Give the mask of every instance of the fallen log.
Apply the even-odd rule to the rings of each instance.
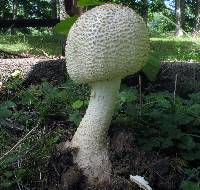
[[[10,28],[10,27],[14,28],[18,28],[33,27],[52,27],[56,25],[60,20],[58,19],[22,19],[8,20],[0,19],[0,28]]]
[[[142,75],[142,88],[146,89],[150,88],[154,90],[167,90],[174,93],[175,87],[175,80],[176,82],[176,94],[183,95],[189,92],[200,92],[200,64],[192,62],[161,62],[161,68],[156,81],[152,83],[146,78],[142,72],[138,73]],[[67,75],[66,68],[65,59],[43,59],[27,58],[22,59],[0,59],[0,82],[4,82],[9,79],[12,73],[16,70],[22,71],[23,77],[27,84],[28,83],[40,82],[44,80],[51,81],[60,81],[65,79]],[[122,81],[130,86],[138,86],[138,74],[131,76],[127,77]]]

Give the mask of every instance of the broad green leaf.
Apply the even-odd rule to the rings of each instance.
[[[81,120],[81,117],[79,113],[77,112],[73,112],[75,113],[70,114],[69,119],[69,121],[74,123],[78,126]]]
[[[82,107],[83,105],[83,101],[79,100],[76,100],[72,105],[73,109],[78,109]]]
[[[149,59],[143,68],[143,71],[147,77],[150,81],[155,81],[158,73],[160,69],[160,63],[159,59],[154,58],[156,57],[150,56]]]
[[[77,5],[77,7],[84,7],[91,6],[95,6],[99,5],[104,4],[104,2],[97,0],[78,0]]]
[[[18,160],[18,156],[16,154],[12,153],[11,153],[5,157],[3,163],[2,161],[3,165],[1,165],[1,166],[6,168],[8,164],[9,165],[12,163],[17,161]]]
[[[53,31],[59,33],[66,35],[67,35],[70,29],[75,22],[78,18],[78,16],[72,16],[74,17],[70,17],[62,21],[61,21],[54,26]]]
[[[199,117],[200,115],[200,104],[194,104],[188,108],[188,113],[195,117]]]
[[[120,92],[119,96],[121,104],[122,103],[128,102],[127,103],[133,102],[137,100],[137,95],[134,90],[130,90],[128,91],[124,91]]]

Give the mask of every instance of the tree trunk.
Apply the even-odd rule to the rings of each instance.
[[[148,0],[142,0],[142,16],[145,22],[146,23],[147,23],[148,17]]]
[[[183,36],[182,26],[181,11],[181,0],[176,0],[176,4],[175,8],[176,14],[176,36],[178,37]]]
[[[60,20],[63,20],[70,16],[78,15],[79,16],[83,13],[83,9],[81,8],[76,7],[77,1],[78,0],[59,0],[60,10]],[[65,48],[66,42],[66,38],[64,35],[61,39],[62,53],[63,57],[65,54]]]
[[[66,3],[65,5],[66,1],[64,0],[59,0],[60,14],[59,12],[60,21],[64,20],[69,17],[68,13],[66,11]],[[64,35],[62,35],[61,40],[61,45],[62,55],[65,56],[65,52],[66,38]]]
[[[59,14],[60,20],[63,20],[69,17],[68,13],[66,11],[66,7],[65,0],[59,0],[59,4],[60,12]]]
[[[13,0],[13,9],[12,7],[13,17],[12,15],[13,19],[14,21],[17,17],[17,13],[19,2],[19,0]],[[11,33],[13,36],[16,32],[15,29],[11,28]]]
[[[183,31],[185,27],[185,2],[186,4],[185,0],[181,0],[181,21]]]
[[[71,16],[77,15],[80,16],[83,12],[83,8],[80,8],[76,6],[77,4],[77,0],[65,0],[65,8],[68,15]]]
[[[28,19],[29,17],[29,12],[30,10],[29,9],[31,5],[30,6],[30,1],[26,0],[24,0],[22,4],[23,6],[24,14],[24,18]]]
[[[195,30],[195,34],[200,35],[200,0],[197,0],[196,13],[196,17]]]
[[[57,0],[51,0],[52,16],[52,19],[56,19],[57,17]]]
[[[74,0],[73,13],[75,15],[81,16],[79,15],[83,14],[84,10],[83,8],[76,7],[77,3],[77,0]]]

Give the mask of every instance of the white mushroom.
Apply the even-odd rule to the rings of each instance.
[[[78,147],[78,151],[74,154],[74,160],[89,178],[96,178],[100,181],[109,181],[111,172],[111,164],[108,155],[108,142],[107,134],[112,117],[118,92],[120,87],[121,79],[126,76],[135,73],[141,69],[145,63],[148,57],[149,47],[149,38],[147,29],[145,24],[141,17],[135,13],[132,9],[114,4],[105,4],[94,8],[83,14],[72,27],[68,35],[66,49],[66,56],[67,70],[71,78],[78,83],[88,83],[92,87],[89,105],[85,115],[80,124],[72,140],[72,144],[74,147]]]

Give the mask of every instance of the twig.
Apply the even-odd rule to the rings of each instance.
[[[14,175],[16,180],[17,184],[19,190],[22,190],[19,183],[18,184],[16,175]]]
[[[195,137],[200,138],[200,135],[191,134],[187,134],[193,137]]]
[[[45,51],[41,49],[42,53],[47,57],[50,57]]]
[[[59,178],[60,176],[60,175],[55,165],[53,164],[52,164],[55,171],[58,176]]]
[[[0,157],[0,161],[1,160],[10,153],[18,147],[19,147],[19,146],[32,132],[39,127],[40,122],[38,121],[37,125],[32,129],[21,139],[8,151],[4,154],[2,155],[4,156]]]

